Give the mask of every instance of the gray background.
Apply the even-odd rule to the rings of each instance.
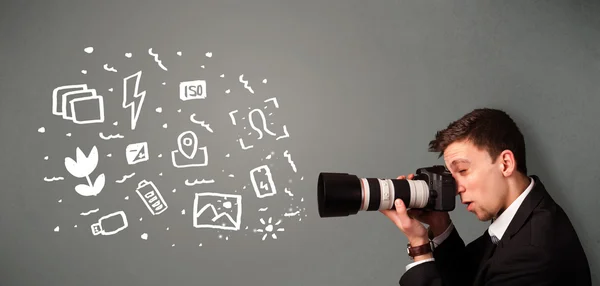
[[[600,3],[592,1],[258,1],[3,1],[0,7],[0,132],[2,139],[0,218],[0,285],[396,285],[409,260],[405,252],[406,238],[380,212],[365,213],[345,218],[326,219],[318,218],[315,186],[319,171],[349,172],[364,177],[394,177],[443,161],[426,149],[435,132],[475,107],[503,108],[513,116],[526,135],[529,169],[541,177],[555,199],[563,206],[577,229],[589,258],[595,284],[599,283],[600,235],[597,218],[600,196],[597,113],[600,106]],[[80,126],[51,114],[53,88],[74,83],[85,83],[105,98],[106,122]],[[193,193],[208,191],[238,194],[243,196],[243,218],[239,232],[192,228]],[[291,137],[279,141],[270,136],[260,139],[230,122],[228,111],[263,107],[265,98],[276,97],[280,106],[269,119],[277,133],[285,123]],[[91,178],[106,174],[106,186],[97,197],[78,196],[73,187],[86,181],[69,175],[64,166],[64,157],[74,157],[77,146],[87,154],[93,145],[99,147],[99,163]],[[209,165],[199,170],[174,169],[169,159],[179,133],[192,129],[208,149]],[[141,88],[148,93],[136,130],[129,129],[129,110],[122,108],[122,79],[142,69]],[[153,180],[169,204],[167,212],[152,217],[134,192],[141,179]],[[92,236],[89,226],[103,215],[122,209],[127,213],[130,227],[113,236]],[[252,191],[248,170],[268,163],[279,191],[275,196],[258,199]],[[452,216],[464,240],[471,241],[488,227],[458,205]],[[207,79],[207,99],[183,102],[178,98],[179,81]],[[128,166],[124,158],[126,144],[148,141],[150,161]],[[263,227],[259,218],[283,219],[277,239],[265,238],[251,229]],[[195,178],[215,179],[216,184],[188,187],[183,181]],[[191,113],[211,124],[212,134],[188,119]],[[147,52],[152,47],[169,70],[162,71]],[[240,150],[238,135],[256,144],[254,149]],[[256,92],[251,95],[237,79],[242,73]],[[282,153],[288,149],[299,171],[294,173]],[[121,139],[101,140],[99,133],[124,135]],[[137,174],[122,184],[114,182],[132,171]],[[64,176],[63,181],[45,182],[43,177]],[[105,63],[117,68],[117,74],[101,69]],[[79,213],[96,208],[100,211],[83,217]],[[301,211],[296,217],[281,216],[290,211]],[[91,55],[83,51],[88,45],[96,48]],[[293,192],[294,198],[284,193],[284,187]],[[148,233],[148,240],[141,240],[141,233]]]

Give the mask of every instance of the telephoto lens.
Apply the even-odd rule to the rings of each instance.
[[[338,217],[356,214],[360,211],[375,211],[389,209],[394,209],[394,200],[400,198],[408,208],[424,209],[442,211],[452,211],[455,207],[456,185],[452,176],[443,166],[437,165],[418,169],[412,180],[402,179],[360,178],[358,176],[346,173],[339,173],[323,172],[319,174],[317,189],[319,217]]]

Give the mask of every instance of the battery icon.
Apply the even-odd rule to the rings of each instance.
[[[168,207],[165,201],[160,192],[157,188],[154,183],[150,181],[143,180],[139,182],[138,187],[136,191],[151,213],[153,215],[157,215],[165,211]]]

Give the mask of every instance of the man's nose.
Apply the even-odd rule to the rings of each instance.
[[[457,195],[465,192],[466,189],[462,186],[458,185],[460,186],[457,186]]]

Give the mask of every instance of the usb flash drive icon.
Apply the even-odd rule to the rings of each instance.
[[[115,234],[128,227],[128,222],[125,213],[122,211],[118,211],[111,214],[101,217],[98,222],[91,225],[92,233],[95,236],[100,234],[103,235],[111,235]]]

